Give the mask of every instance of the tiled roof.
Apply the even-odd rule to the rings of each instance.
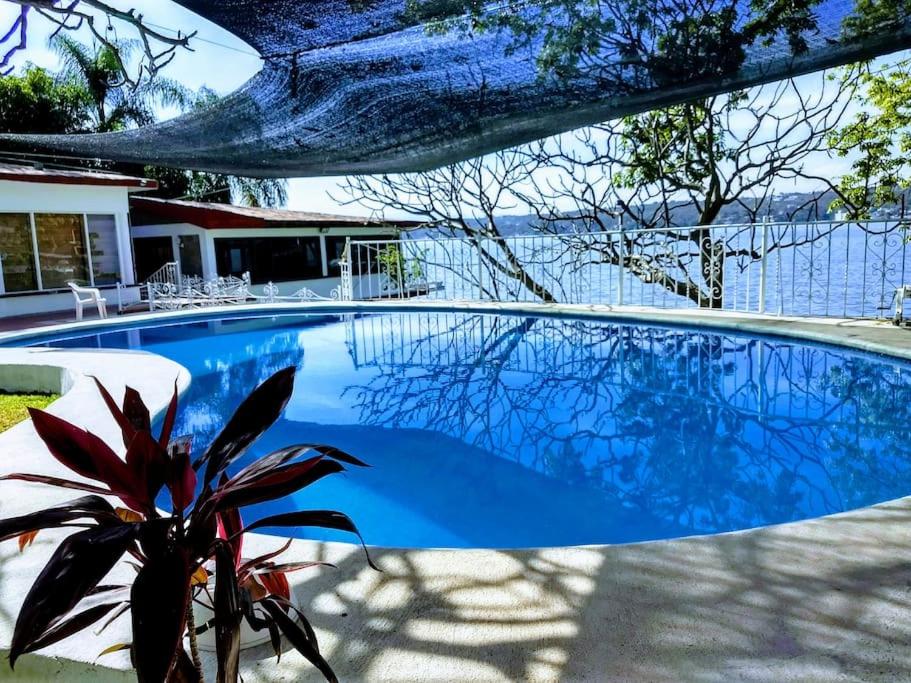
[[[148,179],[103,172],[52,169],[4,163],[0,163],[0,180],[40,183],[103,186],[115,186],[148,190],[155,190],[158,186],[157,181]]]
[[[158,223],[188,223],[209,229],[272,227],[352,227],[377,228],[384,227],[411,228],[418,227],[422,223],[415,221],[372,219],[363,217],[245,206],[143,197],[130,199],[134,225],[146,225]]]

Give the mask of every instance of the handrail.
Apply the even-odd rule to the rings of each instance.
[[[897,287],[911,284],[911,223],[903,219],[871,221],[837,220],[798,222],[770,222],[653,228],[628,228],[589,232],[557,232],[513,235],[411,236],[406,239],[351,240],[344,253],[352,299],[408,298],[417,297],[448,300],[518,302],[527,301],[669,308],[701,307],[720,310],[813,317],[887,317]]]

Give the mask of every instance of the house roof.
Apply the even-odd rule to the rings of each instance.
[[[135,197],[130,200],[132,225],[149,225],[167,223],[187,223],[207,229],[242,229],[276,227],[304,227],[397,228],[408,229],[423,225],[417,221],[371,219],[362,217],[223,204]]]
[[[36,183],[76,185],[125,187],[134,191],[156,190],[159,184],[154,180],[104,172],[51,169],[4,163],[0,163],[0,180]]]

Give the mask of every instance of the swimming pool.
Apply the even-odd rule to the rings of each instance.
[[[283,418],[267,432],[249,458],[294,442],[321,442],[338,446],[373,465],[322,481],[298,495],[254,511],[251,518],[297,507],[339,509],[353,516],[368,544],[398,547],[474,547],[509,548],[633,542],[743,529],[839,512],[906,495],[911,489],[911,364],[843,349],[694,329],[627,324],[606,320],[420,311],[370,314],[322,314],[245,317],[165,324],[42,341],[50,346],[146,349],[187,366],[194,379],[183,401],[175,434],[194,434],[194,450],[203,449],[250,388],[287,364],[299,367],[295,391]],[[299,537],[346,540],[341,534],[306,529]]]

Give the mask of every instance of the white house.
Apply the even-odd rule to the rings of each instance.
[[[72,309],[74,301],[66,283],[73,280],[110,290],[116,298],[116,284],[136,285],[129,230],[129,197],[131,193],[155,189],[158,184],[152,180],[105,173],[46,169],[0,163],[0,317],[34,314]],[[126,299],[138,299],[138,288],[132,287],[122,291]]]
[[[250,272],[253,293],[262,295],[262,286],[269,282],[277,284],[282,295],[290,295],[304,286],[323,297],[339,284],[339,268],[335,262],[342,254],[347,239],[390,239],[405,229],[417,227],[419,223],[411,221],[391,221],[307,212],[139,197],[132,197],[131,202],[132,235],[138,282],[143,282],[166,263],[176,262],[182,276],[195,275],[207,279]]]
[[[167,263],[177,263],[180,274],[205,278],[250,273],[254,294],[262,294],[262,286],[270,281],[278,285],[281,295],[290,295],[305,286],[324,297],[339,283],[339,268],[335,262],[341,255],[347,239],[387,239],[420,224],[410,221],[390,221],[314,213],[137,197],[136,193],[157,189],[156,181],[108,173],[0,164],[0,318],[73,310],[73,297],[66,284],[72,280],[104,290],[110,308],[140,302],[140,287],[150,275]]]

